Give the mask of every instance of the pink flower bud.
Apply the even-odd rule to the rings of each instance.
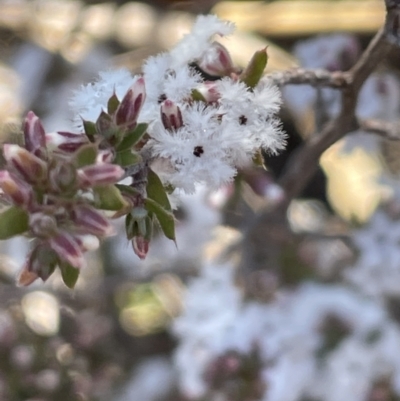
[[[45,136],[45,132],[39,118],[31,111],[29,111],[26,117],[23,125],[23,129],[25,142],[25,148],[30,152],[36,156],[40,158],[45,160],[47,157],[46,143]]]
[[[55,132],[51,133],[47,133],[45,137],[48,149],[53,150],[57,150],[68,153],[73,153],[83,145],[89,143],[87,136],[83,134],[78,134],[67,132]]]
[[[0,171],[0,187],[3,191],[6,196],[15,204],[19,206],[28,206],[31,202],[33,198],[33,192],[31,186],[26,183],[13,174],[11,174],[7,171],[3,170],[4,171]]]
[[[50,238],[48,242],[50,246],[58,255],[62,259],[66,261],[71,265],[76,268],[81,268],[85,266],[85,262],[81,248],[77,239],[73,236],[63,231],[59,231],[57,234]]]
[[[132,239],[132,243],[133,249],[135,253],[141,260],[145,259],[149,250],[149,240],[148,240],[141,236],[136,236]]]
[[[76,189],[77,176],[77,172],[76,168],[72,163],[64,162],[54,163],[49,172],[49,183],[51,187],[55,192],[60,193],[70,193]]]
[[[5,144],[3,147],[3,151],[4,157],[10,166],[14,167],[14,168],[27,182],[32,183],[37,183],[44,180],[46,176],[47,172],[47,166],[45,162],[39,158],[35,156],[27,150],[17,145],[11,144]]]
[[[122,100],[115,113],[114,119],[116,124],[119,126],[126,126],[129,128],[133,128],[136,124],[137,119],[140,111],[145,100],[145,83],[142,77],[135,82],[127,92]]]
[[[73,212],[72,219],[76,227],[81,229],[85,233],[91,234],[99,236],[108,236],[114,234],[114,230],[112,226],[108,220],[99,212],[94,208],[88,205],[78,205],[74,207]]]
[[[235,70],[232,60],[228,51],[224,46],[217,42],[213,42],[207,51],[203,55],[201,59],[198,64],[201,70],[205,71],[204,72],[213,76],[229,76],[231,72]]]
[[[115,154],[113,150],[111,149],[106,149],[108,150],[103,150],[99,151],[96,158],[96,162],[99,163],[112,163],[113,159],[114,161]]]
[[[203,97],[204,98],[206,102],[212,103],[217,102],[220,98],[220,94],[217,89],[217,83],[213,81],[206,81],[198,87],[196,89]]]
[[[53,235],[57,230],[57,224],[56,219],[52,216],[39,212],[37,213],[30,214],[29,219],[29,224],[32,234],[37,237],[42,238],[47,238]]]
[[[84,167],[78,170],[78,175],[80,182],[80,187],[89,187],[97,185],[105,185],[112,184],[118,182],[122,178],[125,173],[124,169],[117,165],[105,163],[103,164],[97,164]]]
[[[161,116],[162,122],[164,126],[167,130],[176,130],[183,126],[182,114],[179,107],[172,101],[167,99],[161,105]]]
[[[22,286],[26,286],[31,284],[36,278],[40,277],[44,281],[46,281],[54,271],[59,260],[57,255],[47,244],[43,243],[39,243],[32,249],[27,258],[24,266],[19,276],[18,280],[18,284]]]

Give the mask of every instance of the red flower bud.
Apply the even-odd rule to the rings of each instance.
[[[46,160],[47,156],[45,133],[44,129],[41,123],[39,118],[31,111],[29,111],[26,117],[23,125],[23,129],[25,142],[25,147],[28,151],[42,159]]]
[[[55,251],[60,258],[66,261],[71,265],[76,268],[81,268],[85,266],[85,262],[81,248],[77,239],[73,236],[63,231],[59,231],[57,234],[50,238],[48,242],[53,251]]]
[[[172,101],[167,99],[161,105],[161,119],[164,126],[167,130],[176,130],[183,126],[182,114],[179,107]]]
[[[127,92],[118,107],[115,113],[114,119],[115,123],[119,126],[125,126],[130,129],[136,125],[137,119],[143,104],[145,100],[145,83],[142,77],[135,82]]]
[[[0,186],[6,196],[15,204],[19,206],[27,206],[31,203],[33,196],[33,192],[31,186],[16,176],[12,174],[4,170],[0,172]]]
[[[112,184],[119,181],[125,173],[124,169],[119,166],[112,164],[105,163],[103,164],[97,164],[84,167],[78,170],[78,176],[80,180],[80,187],[89,187],[97,185],[105,185]]]
[[[233,64],[232,60],[228,51],[224,46],[217,42],[213,42],[209,49],[204,53],[201,59],[198,64],[201,69],[208,74],[215,76],[229,76],[231,72],[233,72],[235,68]]]
[[[132,239],[132,243],[133,249],[135,253],[141,260],[145,259],[149,250],[149,240],[148,240],[141,236],[136,236]]]
[[[113,226],[110,223],[103,215],[94,208],[88,205],[78,205],[74,207],[72,219],[75,224],[76,228],[81,228],[83,232],[99,236],[108,236],[113,234],[114,232]]]
[[[83,134],[78,134],[67,132],[55,132],[53,133],[47,133],[45,137],[46,141],[47,147],[52,150],[57,150],[68,153],[73,153],[83,145],[89,143],[87,136]]]
[[[46,176],[47,172],[47,166],[45,162],[39,158],[35,156],[27,150],[17,145],[9,144],[4,144],[3,149],[4,157],[10,166],[14,167],[14,168],[27,182],[35,184],[44,180]]]

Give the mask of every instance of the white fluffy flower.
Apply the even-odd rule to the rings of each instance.
[[[265,304],[249,301],[245,302],[233,283],[232,269],[227,266],[208,266],[200,277],[190,284],[187,291],[184,314],[176,320],[174,330],[180,341],[176,358],[183,394],[193,398],[204,397],[207,393],[207,384],[203,379],[208,366],[219,357],[233,351],[243,355],[249,355],[256,350],[261,362],[261,376],[265,386],[263,401],[300,401],[308,397],[329,401],[339,401],[344,399],[365,400],[374,382],[383,377],[392,377],[394,389],[400,382],[400,363],[397,356],[400,351],[400,330],[390,319],[380,303],[355,294],[347,288],[337,285],[303,284],[294,290],[280,293],[272,302]],[[327,337],[331,336],[330,320],[335,325],[340,324],[344,326],[343,336],[333,345]]]
[[[100,72],[97,81],[86,85],[82,85],[80,89],[75,91],[69,104],[74,115],[74,121],[77,126],[82,127],[82,119],[86,121],[96,121],[102,111],[106,109],[109,98],[115,93],[119,99],[122,99],[129,88],[134,82],[135,80],[127,69],[120,69]]]
[[[366,226],[356,231],[353,236],[354,242],[360,252],[358,259],[354,266],[349,267],[344,273],[344,278],[357,287],[362,292],[370,296],[375,296],[380,297],[385,295],[392,296],[400,294],[400,251],[399,247],[400,235],[400,225],[398,221],[392,221],[383,211],[378,211]]]
[[[226,77],[215,84],[215,101],[195,102],[192,97],[194,90],[200,89],[207,82],[189,63],[200,60],[203,54],[212,47],[211,39],[216,35],[226,35],[232,32],[234,26],[212,15],[198,17],[190,34],[186,35],[170,52],[151,57],[144,63],[143,74],[146,90],[146,96],[137,120],[141,123],[147,123],[149,139],[145,147],[153,167],[162,166],[157,172],[164,183],[168,183],[189,193],[194,192],[196,184],[205,184],[214,189],[232,180],[237,172],[237,168],[244,167],[251,163],[254,155],[261,148],[274,153],[284,148],[285,137],[281,130],[276,114],[279,110],[281,99],[278,89],[266,80],[261,80],[252,91],[236,78]],[[100,73],[100,77],[94,84],[84,86],[76,92],[71,102],[76,116],[76,122],[81,124],[81,119],[95,121],[102,110],[106,109],[108,100],[115,91],[120,101],[137,77],[132,77],[126,69],[120,71]],[[161,106],[166,100],[182,113],[183,125],[173,130],[163,122],[160,110]]]
[[[210,46],[210,42],[214,35],[226,36],[232,33],[234,29],[234,25],[233,23],[220,20],[216,15],[206,15],[208,16],[201,15],[197,19],[192,28],[190,34],[184,36],[184,37],[170,52],[173,68],[190,63],[195,60],[200,59]]]

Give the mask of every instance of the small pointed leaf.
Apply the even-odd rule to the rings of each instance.
[[[265,68],[267,64],[268,57],[266,48],[255,52],[252,58],[247,66],[239,78],[243,82],[250,88],[254,88],[260,80],[263,74]]]
[[[167,211],[172,211],[171,206],[165,189],[160,179],[156,173],[149,168],[148,173],[147,196],[158,204]]]
[[[107,110],[109,114],[113,114],[117,109],[120,103],[115,93],[109,98],[107,105]]]
[[[103,186],[98,186],[93,189],[95,197],[95,204],[97,209],[116,211],[120,210],[129,206],[127,202],[123,197],[118,189],[113,185],[105,185]]]
[[[129,195],[140,195],[140,192],[136,189],[128,185],[119,184],[115,184],[115,186],[119,189],[121,193],[125,193]]]
[[[162,230],[165,236],[171,240],[175,241],[175,220],[172,212],[168,211],[159,204],[153,200],[149,198],[145,200],[145,205],[146,209],[154,214],[160,224]]]
[[[68,288],[73,289],[75,286],[79,276],[80,271],[79,269],[74,267],[66,262],[61,262],[59,265],[60,268],[63,281]]]
[[[86,135],[90,141],[94,141],[94,136],[95,136],[97,132],[96,129],[96,125],[94,122],[83,120],[83,127]]]
[[[131,131],[125,134],[123,139],[121,143],[116,147],[117,151],[121,151],[123,150],[130,149],[137,143],[138,143],[146,132],[148,125],[147,123],[140,123]]]
[[[89,165],[91,165],[95,163],[98,150],[96,145],[92,144],[88,144],[82,146],[75,152],[73,156],[76,168],[80,168]]]
[[[25,233],[29,228],[29,220],[28,213],[24,210],[16,206],[12,206],[5,210],[0,213],[0,240],[4,240]]]
[[[114,163],[122,167],[126,167],[134,165],[141,162],[142,158],[138,153],[134,152],[130,149],[125,149],[127,150],[117,152],[115,156]]]

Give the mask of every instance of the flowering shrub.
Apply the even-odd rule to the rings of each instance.
[[[58,266],[67,285],[73,287],[84,264],[83,252],[97,247],[99,239],[113,233],[111,224],[101,211],[114,211],[113,217],[125,216],[127,239],[132,240],[134,252],[143,260],[147,254],[154,224],[158,223],[167,239],[175,240],[174,220],[168,194],[177,189],[192,193],[199,182],[214,188],[231,181],[239,168],[249,165],[261,148],[274,153],[284,148],[284,135],[275,116],[280,106],[279,89],[261,77],[267,62],[266,48],[256,52],[243,72],[234,66],[228,51],[220,43],[210,41],[216,35],[227,35],[233,31],[233,25],[222,21],[214,16],[200,16],[189,35],[185,36],[170,52],[149,58],[144,65],[142,75],[133,77],[125,70],[103,72],[95,83],[83,87],[74,94],[71,104],[80,133],[59,132],[46,134],[38,117],[29,111],[24,124],[25,146],[4,145],[4,156],[7,162],[6,170],[1,172],[0,183],[6,201],[12,205],[0,215],[2,240],[22,233],[33,239],[32,250],[19,278],[20,285],[28,285],[38,277],[45,281]],[[124,184],[117,183],[125,177]]]

